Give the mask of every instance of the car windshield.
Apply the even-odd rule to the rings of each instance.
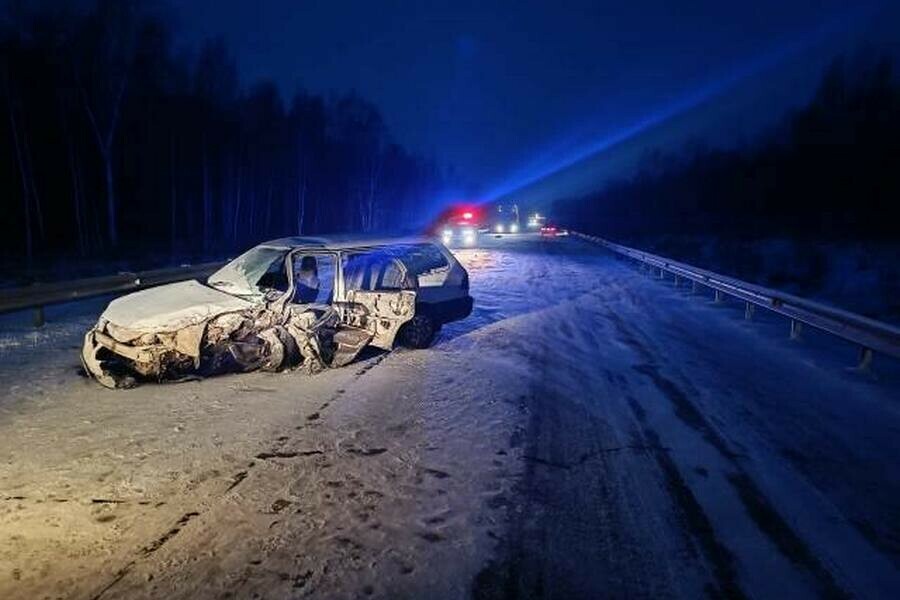
[[[285,292],[287,288],[286,273],[284,267],[284,262],[288,249],[265,246],[257,246],[227,264],[208,278],[207,282],[210,286],[230,294],[240,296],[260,296],[268,289],[277,289]],[[268,281],[276,278],[277,273],[284,275],[284,286]],[[261,281],[268,273],[274,277],[266,277],[267,281]]]

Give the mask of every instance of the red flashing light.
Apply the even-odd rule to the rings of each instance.
[[[466,212],[462,214],[464,220],[471,220],[473,216],[474,215],[470,212]]]

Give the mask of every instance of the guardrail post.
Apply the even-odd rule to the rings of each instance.
[[[745,319],[750,320],[753,318],[755,310],[755,305],[750,302],[746,302],[745,309]]]
[[[660,267],[658,278],[662,280],[665,276],[665,271],[661,268]]]
[[[800,339],[802,331],[802,322],[792,319],[791,321],[790,338],[792,340],[796,340]]]
[[[692,283],[691,290],[692,294],[696,294],[698,290],[698,286],[699,288],[697,281],[692,281]]]
[[[45,319],[44,310],[43,306],[39,306],[34,308],[33,315],[33,323],[34,327],[42,327],[45,323]]]
[[[720,290],[716,289],[715,291],[714,302],[717,303],[721,303],[723,302],[723,298],[722,293]]]
[[[677,289],[679,287],[680,283],[680,277],[677,275],[675,275],[674,280],[674,285]]]

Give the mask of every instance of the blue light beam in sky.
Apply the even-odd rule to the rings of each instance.
[[[796,39],[782,45],[744,64],[725,75],[678,99],[671,104],[655,111],[624,128],[566,151],[552,161],[542,160],[538,166],[523,169],[492,188],[484,196],[485,201],[493,201],[507,196],[568,168],[584,160],[607,150],[658,126],[682,114],[722,95],[750,77],[756,76],[777,66],[787,59],[800,53],[823,41],[839,27],[846,28],[851,21],[856,22],[874,13],[878,5],[870,5],[863,7],[858,7],[848,14],[841,14]],[[543,153],[544,156],[560,154],[551,150]],[[557,143],[555,149],[567,144]]]

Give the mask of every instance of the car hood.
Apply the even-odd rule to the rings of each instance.
[[[255,304],[204,285],[195,280],[191,280],[151,288],[130,294],[113,300],[101,316],[101,320],[105,320],[115,326],[134,332],[146,333],[170,332],[201,323],[224,313],[244,310],[254,307]]]

